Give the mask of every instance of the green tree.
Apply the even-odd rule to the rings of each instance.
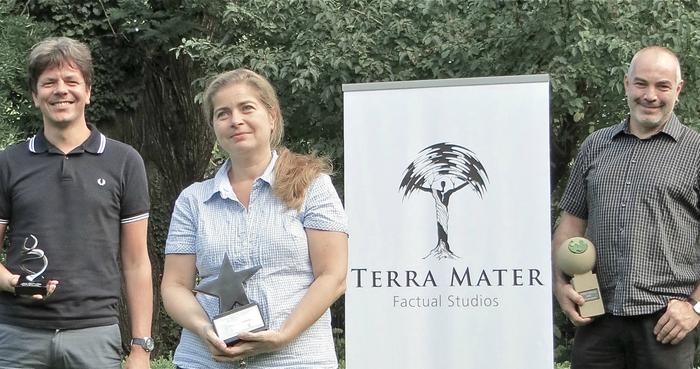
[[[183,187],[205,175],[214,143],[198,113],[197,94],[202,90],[207,77],[224,70],[247,67],[266,75],[278,89],[286,122],[286,144],[297,151],[318,151],[333,158],[337,171],[336,183],[342,195],[342,84],[347,83],[548,73],[551,79],[551,167],[554,210],[578,145],[592,130],[618,122],[627,112],[622,82],[630,57],[642,46],[653,44],[667,45],[680,55],[686,83],[677,112],[691,126],[700,128],[700,101],[691,97],[700,75],[700,52],[694,46],[700,42],[700,5],[690,1],[526,0],[495,1],[489,0],[292,0],[284,2],[265,0],[189,0],[101,0],[97,2],[74,2],[66,0],[44,0],[0,5],[0,57],[0,131],[8,125],[21,131],[39,121],[22,84],[24,57],[30,45],[45,34],[37,24],[46,24],[49,33],[74,37],[89,43],[96,60],[96,79],[88,119],[113,136],[124,140],[140,150],[149,168],[153,207],[150,238],[155,280],[160,281],[160,263],[172,202]],[[162,352],[173,349],[180,330],[160,311],[154,321]],[[573,328],[557,313],[557,360],[565,359]],[[334,307],[334,326],[343,327],[342,302]]]
[[[315,149],[332,156],[342,166],[342,83],[548,73],[551,79],[551,185],[555,210],[573,157],[580,143],[593,130],[619,122],[627,112],[622,82],[629,61],[636,50],[647,45],[658,44],[668,46],[680,55],[686,82],[686,94],[694,90],[700,73],[697,46],[700,26],[700,5],[681,0],[657,1],[557,0],[523,1],[438,0],[417,2],[391,0],[307,1],[274,2],[261,0],[230,2],[217,21],[221,28],[205,37],[186,39],[178,50],[179,55],[187,55],[203,65],[209,73],[246,66],[269,77],[278,89],[286,120],[289,145],[300,150]],[[557,360],[566,359],[573,329],[556,308]],[[697,128],[700,124],[698,99],[683,98],[677,111],[687,124]]]
[[[45,26],[34,21],[26,14],[12,14],[15,5],[12,1],[0,4],[0,60],[4,61],[0,65],[0,133],[0,149],[26,137],[40,121],[39,116],[34,109],[26,81],[26,51],[36,42],[45,36],[47,31]]]

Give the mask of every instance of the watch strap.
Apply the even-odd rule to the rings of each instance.
[[[130,345],[137,345],[142,347],[146,352],[150,352],[153,350],[154,346],[154,342],[152,338],[150,337],[143,337],[141,338],[132,338],[130,342]]]

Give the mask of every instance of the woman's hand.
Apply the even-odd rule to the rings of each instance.
[[[212,325],[210,324],[206,324],[201,329],[199,335],[216,361],[236,361],[241,360],[234,357],[234,353],[231,353],[225,342],[218,337]]]
[[[240,341],[234,345],[229,347],[216,334],[211,324],[202,327],[200,336],[207,346],[214,360],[222,362],[230,362],[241,361],[255,355],[277,351],[288,344],[288,340],[279,332],[270,330],[255,333],[245,332],[239,334]]]
[[[242,359],[261,354],[278,351],[287,345],[289,341],[281,332],[270,330],[258,332],[255,333],[249,332],[240,333],[238,337],[241,341],[235,344],[232,348],[236,350],[236,356]]]

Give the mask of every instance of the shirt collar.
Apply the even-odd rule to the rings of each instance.
[[[278,155],[276,151],[272,149],[272,154],[270,162],[263,173],[259,178],[264,181],[268,183],[271,186],[274,182],[274,167],[278,158]]]
[[[106,137],[102,133],[98,131],[94,125],[88,123],[87,125],[90,130],[90,135],[83,143],[70,152],[73,153],[81,153],[86,151],[95,154],[101,154],[104,152],[106,144]],[[37,154],[46,152],[64,154],[52,145],[45,137],[43,127],[34,136],[29,139],[28,148],[30,152]]]
[[[678,118],[675,113],[671,113],[671,115],[668,121],[664,126],[661,131],[651,137],[654,137],[660,133],[664,133],[672,138],[677,141],[681,138],[683,128],[682,124]],[[621,133],[624,133],[630,135],[629,124],[629,116],[615,127],[614,126],[613,133],[613,138],[617,136]]]
[[[213,180],[213,184],[210,195],[207,198],[207,200],[218,193],[224,198],[237,199],[237,198],[231,186],[228,176],[228,172],[231,167],[231,160],[228,158],[217,172]],[[267,183],[271,186],[274,182],[274,167],[278,158],[278,154],[273,149],[271,159],[261,176],[257,178],[254,182],[261,180]]]

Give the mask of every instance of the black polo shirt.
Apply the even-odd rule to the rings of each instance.
[[[5,292],[0,293],[0,322],[22,326],[56,329],[74,329],[113,324],[118,322],[117,304],[120,295],[121,277],[118,263],[121,224],[148,218],[149,204],[147,182],[142,158],[132,147],[106,137],[90,124],[91,134],[83,144],[65,155],[46,140],[42,130],[25,142],[11,146],[0,154],[0,224],[8,224],[9,246],[5,265],[12,273],[20,274],[21,249],[26,239],[34,235],[38,241],[36,248],[43,250],[49,262],[44,276],[59,281],[59,286],[53,295],[42,301],[34,301]]]

